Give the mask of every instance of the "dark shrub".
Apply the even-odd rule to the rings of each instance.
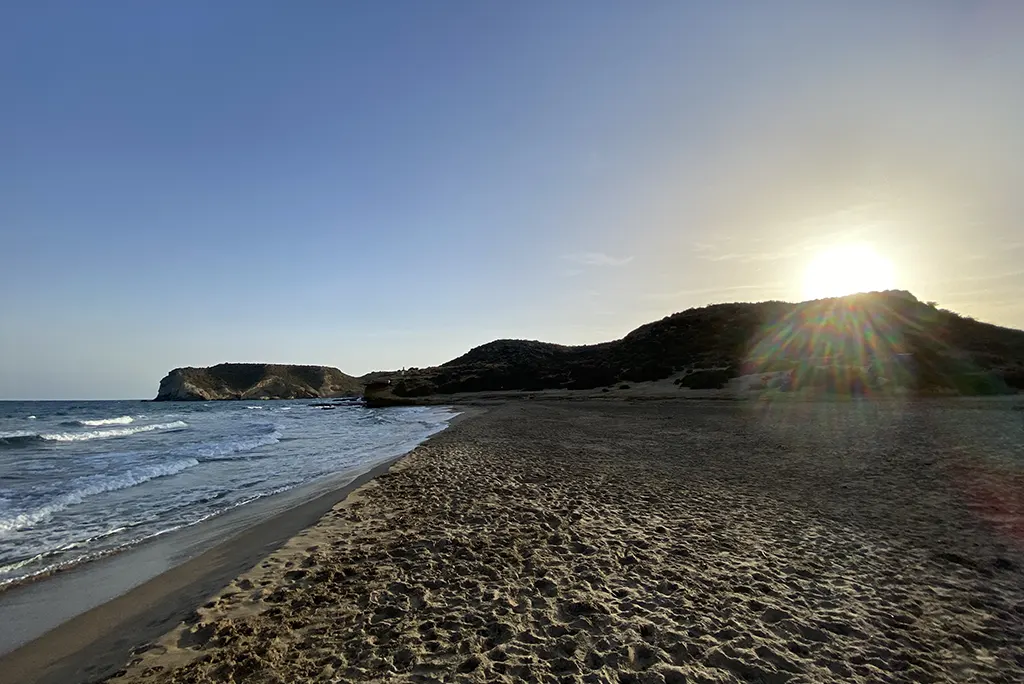
[[[398,383],[394,386],[393,393],[399,396],[410,397],[417,397],[430,395],[436,391],[436,387],[428,382],[424,382],[410,381],[406,380]]]
[[[635,382],[656,381],[667,377],[672,374],[673,370],[671,366],[660,362],[652,361],[641,365],[632,367],[626,370],[624,374],[624,378]]]
[[[992,395],[1005,394],[1012,391],[1007,386],[1003,379],[993,374],[982,372],[955,376],[952,383],[957,392],[964,395]]]
[[[720,389],[725,387],[728,382],[734,375],[733,370],[697,370],[686,375],[678,380],[678,386],[693,389]]]
[[[1016,367],[1014,368],[1008,368],[1004,369],[999,373],[1003,381],[1008,387],[1020,390],[1024,390],[1024,367]]]

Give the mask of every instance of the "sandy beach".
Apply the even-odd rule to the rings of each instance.
[[[836,403],[683,401],[522,401],[493,406],[441,433],[339,503],[318,521],[202,603],[169,633],[137,649],[110,682],[483,681],[636,682],[1019,681],[1024,664],[1024,415],[1004,402]]]

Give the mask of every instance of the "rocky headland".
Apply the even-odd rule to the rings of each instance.
[[[304,365],[239,363],[225,363],[205,368],[186,367],[173,369],[161,381],[155,401],[186,401],[284,399],[323,398],[360,395],[362,388],[361,380],[332,367]]]

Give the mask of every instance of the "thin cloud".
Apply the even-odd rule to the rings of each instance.
[[[1018,250],[1024,247],[1024,242],[1018,243],[1007,243],[1000,246],[998,253],[994,252],[975,252],[967,254],[964,258],[971,261],[980,261],[1005,257],[1006,253]]]
[[[702,295],[727,295],[749,291],[759,291],[765,293],[778,293],[784,291],[784,285],[778,282],[744,285],[725,287],[692,289],[663,293],[649,293],[643,296],[644,299],[659,301],[682,299]]]
[[[1017,270],[1015,271],[975,276],[968,276],[952,279],[952,282],[968,282],[991,281],[1024,276],[1024,270]]]
[[[563,259],[582,265],[595,267],[620,266],[627,264],[633,260],[634,256],[622,257],[616,257],[600,252],[583,252],[564,255]]]
[[[950,296],[938,301],[938,306],[943,309],[953,311],[961,314],[972,315],[981,308],[988,311],[1001,310],[1021,311],[1019,298],[1009,295],[998,297],[993,296],[993,291],[986,291],[972,296],[962,295]],[[997,325],[1007,325],[1004,323],[997,323]]]
[[[792,249],[787,251],[767,252],[741,253],[729,253],[718,255],[710,255],[700,256],[701,259],[714,262],[729,261],[736,261],[740,263],[745,263],[763,261],[775,261],[795,257],[798,253]]]
[[[938,300],[939,307],[945,303],[950,302],[958,304],[966,303],[976,303],[981,300],[988,304],[994,301],[998,301],[1000,294],[1004,296],[1011,292],[1010,288],[987,288],[983,289],[978,289],[946,293],[944,297]]]

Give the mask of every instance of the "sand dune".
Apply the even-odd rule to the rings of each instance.
[[[747,404],[666,401],[632,404],[531,402],[501,406],[435,437],[200,608],[188,622],[143,650],[113,682],[480,681],[656,682],[1019,681],[1024,663],[1024,599],[1022,505],[1024,450],[1020,415],[1001,405]]]

